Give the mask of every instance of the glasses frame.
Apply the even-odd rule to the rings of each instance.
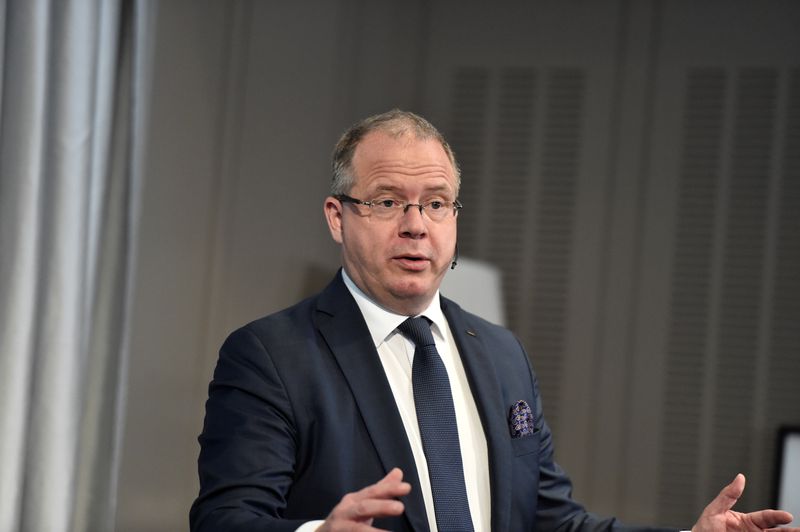
[[[366,201],[355,198],[345,194],[337,194],[332,197],[344,203],[350,203],[359,205],[363,205],[369,208],[371,213],[376,200]],[[427,203],[427,204],[403,202],[396,200],[402,207],[402,214],[405,215],[410,207],[418,207],[421,216],[426,210],[433,201]],[[452,203],[453,217],[457,217],[458,211],[462,209],[463,205],[457,199],[450,202],[445,202],[439,201],[442,203]],[[445,220],[446,216],[439,220],[432,218],[428,212],[425,217],[434,222],[440,222]]]

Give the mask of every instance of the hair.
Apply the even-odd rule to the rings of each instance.
[[[457,164],[453,151],[443,136],[432,124],[422,117],[411,112],[394,109],[387,112],[371,116],[358,122],[345,131],[335,146],[332,156],[332,172],[331,195],[346,194],[350,191],[354,183],[355,178],[352,166],[353,156],[358,145],[365,136],[374,131],[380,131],[396,139],[410,134],[416,139],[421,140],[434,139],[440,143],[446,154],[453,168],[456,180],[456,193],[460,186],[460,170]]]

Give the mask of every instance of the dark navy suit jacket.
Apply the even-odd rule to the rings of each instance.
[[[399,517],[376,520],[374,526],[396,531],[428,531],[428,523],[412,452],[390,388],[366,324],[354,300],[338,274],[323,292],[279,313],[257,320],[232,333],[223,345],[209,391],[199,461],[200,493],[190,512],[191,528],[198,531],[293,530],[305,521],[324,518],[346,493],[356,491],[381,479],[394,467],[401,468],[413,491],[403,499],[406,513]],[[487,441],[491,488],[491,522],[493,531],[603,530],[624,528],[617,521],[597,519],[572,500],[570,480],[553,460],[551,433],[543,417],[535,376],[522,346],[510,332],[465,311],[453,302],[441,297],[442,308],[454,336],[477,405]],[[535,427],[531,436],[512,439],[509,422],[510,408],[521,399],[532,408]]]

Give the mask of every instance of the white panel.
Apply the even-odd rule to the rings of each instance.
[[[447,272],[441,287],[442,294],[458,303],[461,307],[470,312],[474,313],[491,322],[501,325],[505,324],[505,313],[501,288],[501,276],[499,270],[490,264],[472,259],[460,257],[455,268]]]
[[[787,435],[782,443],[783,447],[783,451],[780,457],[781,468],[780,469],[780,482],[778,492],[778,507],[793,514],[796,517],[792,523],[787,525],[797,527],[800,523],[800,431]]]

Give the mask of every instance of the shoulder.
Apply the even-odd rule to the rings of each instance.
[[[464,310],[457,303],[442,297],[442,308],[449,322],[453,334],[464,342],[468,342],[472,339],[476,340],[479,347],[479,352],[488,357],[499,374],[527,378],[533,371],[529,357],[522,344],[513,332],[506,328],[491,322],[473,313]]]
[[[505,343],[513,344],[518,346],[519,342],[514,334],[508,329],[500,325],[491,322],[478,315],[465,310],[456,302],[442,296],[442,309],[449,321],[457,327],[461,325],[485,338],[488,338]]]
[[[254,320],[232,331],[220,347],[214,374],[216,381],[224,380],[240,387],[243,382],[250,382],[250,389],[264,389],[264,384],[284,390],[291,389],[294,381],[302,376],[311,378],[311,374],[329,366],[327,351],[313,320],[318,296],[314,296],[287,308]]]
[[[256,342],[264,348],[276,348],[283,344],[293,343],[313,335],[314,328],[313,324],[316,305],[319,294],[300,301],[296,304],[276,312],[256,319],[242,326],[231,332],[226,340],[225,344],[237,343],[241,341]]]

